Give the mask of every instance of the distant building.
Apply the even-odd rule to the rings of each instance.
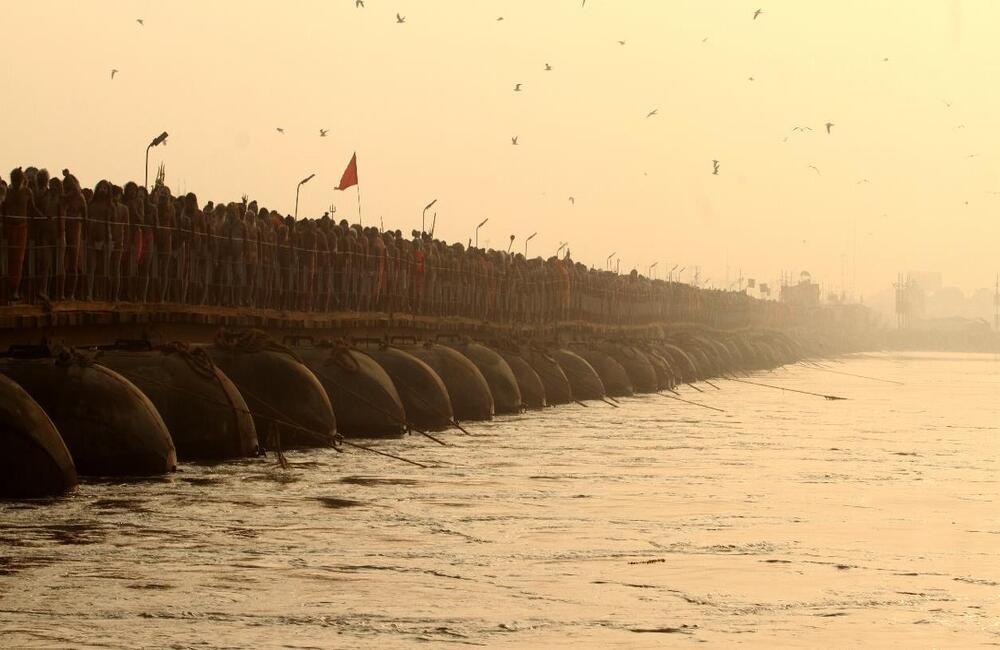
[[[785,285],[781,287],[780,296],[780,301],[786,303],[799,307],[808,308],[815,308],[819,306],[820,302],[820,285],[811,281],[811,274],[807,271],[802,271],[798,283],[793,285]]]
[[[909,271],[906,275],[909,280],[914,281],[926,292],[933,293],[939,291],[943,286],[943,274],[938,271]]]

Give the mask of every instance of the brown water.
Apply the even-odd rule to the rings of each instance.
[[[312,451],[292,454],[288,471],[265,460],[191,467],[163,480],[128,483],[87,483],[67,498],[41,504],[0,504],[0,645],[102,647],[400,647],[445,645],[623,647],[677,645],[958,647],[1000,644],[1000,490],[998,482],[1000,361],[989,355],[866,355],[828,364],[828,368],[906,382],[899,386],[797,366],[759,375],[759,381],[850,397],[840,402],[723,381],[719,390],[682,388],[683,396],[726,409],[720,414],[652,395],[626,399],[618,410],[597,402],[469,425],[474,437],[445,433],[453,448],[440,448],[419,437],[376,444],[435,466],[424,470],[361,452]]]

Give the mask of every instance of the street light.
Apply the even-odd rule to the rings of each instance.
[[[507,252],[510,253],[513,243],[515,240],[516,236],[512,233],[510,236],[510,242],[508,246]]]
[[[532,238],[533,239],[537,234],[537,232],[535,232],[525,239],[525,251],[524,255],[526,260],[528,257],[527,250],[528,252],[528,244]]]
[[[559,253],[568,245],[568,242],[560,242],[560,243],[559,247],[558,247],[555,255],[558,260]]]
[[[426,212],[436,203],[437,199],[433,199],[430,203],[426,205],[422,212],[422,223],[421,234],[426,232],[425,220],[426,216]]]
[[[648,275],[651,279],[653,279],[652,272],[654,268],[658,265],[658,262],[654,262],[653,264],[649,266]]]
[[[610,263],[611,259],[615,256],[616,252],[613,252],[607,257],[606,262],[606,270],[610,270]]]
[[[673,281],[673,273],[676,268],[680,265],[676,264],[669,270],[668,275],[668,281],[671,282]]]
[[[477,226],[475,230],[475,247],[478,248],[479,246],[478,241],[478,237],[479,229],[488,222],[489,218],[487,218],[480,222]]]
[[[145,178],[144,185],[148,191],[148,173],[149,153],[151,148],[164,143],[169,134],[165,131],[151,141],[146,150],[145,161]]]
[[[297,221],[297,215],[299,200],[299,192],[302,185],[306,183],[314,177],[316,173],[313,173],[299,182],[297,186],[296,193],[295,212],[294,217]]]

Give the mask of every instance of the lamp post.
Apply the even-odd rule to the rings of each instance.
[[[437,199],[433,199],[429,204],[427,204],[424,208],[422,212],[422,223],[421,234],[426,233],[426,227],[425,223],[426,219],[426,212],[436,203]]]
[[[650,265],[648,271],[648,275],[650,279],[653,279],[652,273],[654,268],[658,265],[658,262],[654,262],[654,263]]]
[[[670,270],[668,273],[668,281],[671,282],[673,281],[673,274],[674,270],[680,265],[675,264]]]
[[[526,260],[528,257],[527,250],[528,252],[528,244],[532,238],[533,239],[537,234],[537,231],[526,238],[525,243],[525,251],[524,255]]]
[[[513,233],[511,236],[510,234],[510,241],[507,251],[509,254],[516,237]]]
[[[148,192],[148,177],[149,155],[150,149],[165,142],[166,138],[168,137],[168,133],[164,130],[160,135],[153,139],[147,147],[145,157],[145,176],[144,185]]]
[[[313,173],[299,182],[297,186],[296,193],[295,212],[294,217],[297,221],[297,215],[299,200],[299,194],[301,186],[306,183],[314,177],[316,173]]]
[[[560,244],[556,251],[555,257],[558,259],[560,253],[568,244],[568,242],[560,242]]]
[[[475,247],[477,248],[479,247],[478,240],[478,235],[480,228],[488,222],[489,218],[487,218],[480,222],[477,226],[475,230]]]
[[[606,262],[606,270],[610,270],[610,263],[611,259],[615,256],[616,252],[613,252],[607,257]]]

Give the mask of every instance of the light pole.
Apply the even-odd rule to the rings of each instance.
[[[299,182],[297,186],[296,193],[295,212],[294,217],[297,221],[297,215],[299,200],[299,192],[302,185],[306,183],[314,177],[316,173],[313,173]]]
[[[148,192],[148,173],[149,153],[151,148],[164,143],[169,134],[165,131],[160,134],[160,135],[153,139],[147,147],[145,157],[145,176],[144,185]]]
[[[652,273],[654,268],[658,265],[658,262],[655,262],[649,266],[648,275],[650,279],[653,279]]]
[[[426,227],[425,223],[426,219],[426,212],[436,203],[437,199],[433,199],[429,204],[427,204],[424,208],[422,212],[422,223],[421,234],[424,234],[426,231]]]
[[[670,270],[668,273],[668,282],[672,282],[673,280],[673,272],[679,265],[675,264]]]
[[[555,255],[558,260],[558,258],[560,253],[568,244],[568,242],[560,242],[560,244],[556,251]]]
[[[613,252],[607,257],[606,262],[606,270],[610,270],[610,263],[611,259],[615,256],[616,252]]]
[[[487,218],[480,222],[477,226],[475,230],[475,247],[477,248],[479,247],[478,242],[478,235],[480,228],[488,222],[489,218]]]
[[[510,236],[510,242],[508,246],[507,252],[510,253],[513,243],[515,240],[516,236],[512,233]]]
[[[532,238],[533,239],[537,234],[537,231],[526,238],[525,243],[525,251],[524,255],[526,260],[528,257],[527,250],[528,252],[528,244]]]

